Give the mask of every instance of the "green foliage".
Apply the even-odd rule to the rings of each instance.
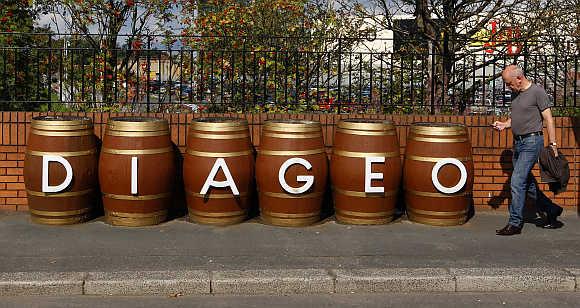
[[[0,4],[0,32],[4,32],[0,37],[0,110],[37,110],[40,106],[40,101],[48,96],[48,90],[44,86],[46,81],[38,72],[46,68],[45,63],[39,60],[41,52],[32,48],[44,45],[46,36],[33,34],[39,32],[49,32],[46,28],[35,29],[34,21],[37,16],[36,11],[28,0],[3,0]]]
[[[580,107],[571,107],[567,108],[554,108],[553,110],[553,114],[554,116],[563,117],[580,117]]]

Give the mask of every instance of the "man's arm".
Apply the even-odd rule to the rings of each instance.
[[[555,125],[553,117],[550,108],[547,108],[541,113],[547,128],[548,134],[548,138],[550,146],[554,152],[554,153],[556,157],[558,156],[557,149],[556,140]]]

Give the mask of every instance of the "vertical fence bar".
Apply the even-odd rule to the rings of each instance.
[[[85,80],[86,76],[85,75],[85,64],[86,58],[85,51],[86,51],[83,47],[81,54],[81,101],[86,108],[86,101],[85,90],[86,92],[85,85],[86,87]]]
[[[274,90],[274,95],[273,100],[275,104],[278,104],[278,97],[277,92],[278,88],[277,87],[278,84],[277,80],[278,76],[278,55],[276,51],[275,50],[273,51],[274,57],[274,70],[273,75],[274,83],[274,87],[273,92]]]
[[[47,84],[48,98],[48,111],[52,111],[52,34],[49,34],[48,39],[48,54],[49,52],[48,59],[48,80]]]
[[[309,53],[307,52],[305,53],[306,57],[305,78],[305,105],[309,105],[310,103],[310,71],[309,73],[310,67],[310,63]]]
[[[244,42],[241,53],[242,57],[242,67],[241,72],[242,76],[241,97],[241,102],[243,106],[243,111],[246,112],[248,111],[248,106],[246,98],[246,54],[245,39]]]
[[[97,74],[97,67],[96,69],[97,63],[97,58],[96,49],[94,48],[92,49],[93,53],[93,63],[92,90],[92,101],[95,106],[96,104],[96,92]]]
[[[392,53],[390,54],[389,55],[389,64],[388,74],[389,78],[388,95],[388,100],[392,106],[394,102],[394,71],[393,67],[394,61],[394,54]]]
[[[284,103],[287,104],[288,104],[288,74],[287,72],[289,64],[289,58],[290,56],[288,51],[286,51],[284,57]]]
[[[256,90],[258,75],[258,67],[257,69],[258,61],[257,52],[253,50],[252,55],[253,55],[252,59],[253,71],[252,84],[252,88],[253,102],[254,106],[258,106],[257,99],[257,94]]]
[[[326,64],[326,92],[327,94],[325,98],[324,97],[324,102],[323,106],[328,106],[328,110],[332,108],[331,103],[333,103],[334,97],[332,92],[331,94],[331,76],[332,56],[330,52],[326,51],[326,53],[325,51],[327,63]],[[324,53],[323,56],[324,58]]]
[[[564,55],[564,74],[563,91],[564,95],[563,99],[563,103],[561,107],[565,108],[567,107],[568,91],[568,66],[567,55]]]
[[[40,104],[41,98],[40,94],[41,88],[40,84],[41,82],[40,62],[40,48],[36,49],[36,98],[37,104]]]
[[[8,62],[7,57],[8,52],[6,48],[3,48],[3,92],[6,93],[6,96],[2,98],[8,101],[6,102],[10,101],[10,97],[8,81]]]
[[[352,102],[352,52],[349,52],[349,56],[348,73],[348,100],[347,102],[349,106]]]
[[[576,103],[579,101],[577,100],[578,94],[578,84],[579,80],[578,77],[579,73],[578,66],[578,60],[579,56],[577,55],[575,56],[574,65],[575,69],[574,70],[574,96],[573,94],[574,100],[574,107],[578,107],[580,105]]]
[[[415,77],[414,74],[414,55],[415,54],[411,53],[410,58],[410,101],[412,104],[415,100],[414,89],[415,91],[414,82]]]
[[[146,85],[145,84],[146,103],[147,109],[149,112],[151,101],[150,93],[151,85],[151,51],[152,53],[151,44],[151,38],[148,34],[147,39],[147,43],[146,66],[146,75],[145,79]],[[140,97],[140,90],[138,86],[141,78],[137,73],[135,77],[136,79],[136,93],[138,104],[138,108],[141,109],[142,103]],[[141,67],[141,59],[138,53],[136,56],[136,65]]]
[[[205,53],[203,50],[199,50],[198,52],[199,66],[198,70],[199,74],[198,80],[199,78],[198,93],[199,97],[198,98],[199,102],[203,102],[204,101],[205,81],[206,83],[204,68],[204,63]]]
[[[359,71],[358,86],[358,100],[357,104],[353,107],[358,109],[361,108],[362,103],[362,86],[364,82],[363,81],[363,64],[364,66],[363,60],[362,53],[359,53],[358,62]],[[350,108],[347,110],[351,110]]]
[[[210,92],[210,99],[212,106],[215,102],[214,97],[215,86],[214,82],[214,63],[215,65],[214,52],[212,51],[210,51],[210,74],[209,78],[210,78],[209,82],[210,82],[209,88]]]
[[[553,102],[554,106],[558,106],[557,103],[558,91],[557,93],[558,83],[558,63],[557,58],[554,54],[553,58],[554,60],[554,73],[553,92]]]
[[[124,71],[125,89],[124,93],[125,95],[124,99],[125,103],[129,104],[129,93],[130,89],[133,85],[130,81],[129,62],[131,61],[131,53],[130,49],[127,49],[125,57],[126,57]],[[132,99],[131,106],[131,111],[134,112],[136,107],[139,107],[139,105],[135,106],[133,103],[135,102],[135,97]],[[140,65],[139,61],[136,61],[136,65]],[[136,98],[137,96],[138,98],[139,93],[135,93]]]
[[[379,62],[380,64],[379,73],[380,71],[379,76],[380,80],[379,81],[379,106],[383,107],[383,94],[384,84],[383,76],[384,78],[383,71],[383,59],[384,61],[383,55],[381,52],[379,55]],[[380,110],[381,112],[384,110]]]
[[[295,98],[294,103],[297,104],[299,103],[300,93],[300,80],[299,75],[300,53],[297,51],[295,51],[295,57],[294,61],[295,67]]]
[[[436,50],[432,49],[432,53],[431,58],[432,56],[431,67],[431,75],[432,73],[431,80],[431,95],[430,104],[431,104],[430,108],[430,112],[431,114],[435,114],[435,97],[437,81],[436,78],[436,65],[435,61],[436,61],[435,51]]]
[[[238,103],[236,101],[236,91],[237,93],[235,76],[236,74],[236,67],[235,62],[236,64],[235,56],[235,52],[233,49],[231,52],[231,67],[229,71],[230,71],[230,80],[231,86],[230,84],[231,92],[231,104],[236,107],[234,110],[239,111],[238,107]]]
[[[338,38],[338,56],[337,63],[338,67],[337,72],[337,88],[338,92],[337,99],[337,104],[338,110],[341,110],[342,99],[341,95],[342,89],[341,90],[342,79],[342,38]]]
[[[268,72],[267,69],[268,51],[264,51],[263,54],[263,84],[262,99],[262,103],[264,103],[264,104],[268,102],[267,97],[268,92],[267,91]]]
[[[113,74],[114,76],[114,85],[113,83],[114,89],[114,101],[117,105],[119,102],[119,98],[118,91],[119,87],[118,78],[118,64],[119,54],[119,50],[115,48],[114,51],[114,65],[115,65]]]
[[[64,64],[63,66],[64,49],[61,48],[60,50],[59,63],[59,102],[62,103],[63,99],[63,72]]]
[[[168,82],[165,84],[164,88],[164,96],[167,97],[168,95],[168,103],[170,107],[172,103],[172,98],[173,76],[173,53],[172,46],[167,46],[169,47],[168,52],[168,59],[169,63],[168,74]],[[223,56],[222,58],[222,70],[223,68]],[[159,107],[161,108],[161,103]],[[163,88],[163,84],[162,82],[162,86]]]
[[[107,55],[109,51],[110,50],[104,50],[103,53],[104,60],[103,65],[104,63],[103,74],[103,95],[101,99],[104,104],[110,103],[111,102],[106,101],[109,97],[110,93],[107,93],[107,73],[109,68],[107,66],[108,58],[107,60]]]
[[[75,73],[74,66],[74,59],[75,59],[74,55],[76,51],[76,48],[72,47],[74,48],[69,49],[70,55],[70,60],[69,58],[70,64],[70,71],[68,75],[69,76],[70,86],[70,97],[71,103],[76,104],[76,102],[75,93],[76,93],[74,84],[75,76],[74,78]]]
[[[492,102],[494,107],[496,107],[496,95],[497,97],[496,88],[496,80],[495,76],[496,72],[496,62],[494,58],[491,62],[492,62]],[[502,102],[502,106],[503,108],[503,104]],[[503,102],[503,99],[502,100]]]
[[[321,55],[320,53],[316,53],[316,58],[317,56],[316,63],[316,99],[315,103],[317,106],[320,101],[320,83],[321,63]]]
[[[179,95],[178,99],[178,102],[180,106],[179,108],[181,108],[182,101],[183,87],[183,52],[184,50],[182,46],[179,52],[180,63],[179,72],[180,70],[179,77],[179,84],[178,91],[174,91]]]
[[[158,72],[157,70],[158,77],[156,74],[156,82],[158,99],[157,100],[157,106],[160,106],[164,101],[165,97],[162,97],[162,81],[161,81],[163,73],[162,68],[163,52],[164,51],[160,50],[156,53],[158,54],[157,60],[158,60],[157,66]],[[148,104],[147,107],[147,113],[150,113],[150,104]],[[137,75],[138,79],[140,79],[138,73]],[[139,69],[139,67],[136,68]]]
[[[369,100],[366,106],[374,106],[373,101],[373,92],[374,88],[373,79],[373,59],[374,55],[371,51],[370,55],[369,68]]]

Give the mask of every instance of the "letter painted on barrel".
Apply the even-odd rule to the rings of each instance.
[[[462,162],[455,158],[441,158],[435,165],[432,170],[431,178],[434,185],[437,190],[443,193],[448,194],[452,194],[457,192],[461,190],[465,185],[467,181],[467,170]],[[459,182],[455,186],[451,187],[445,187],[439,182],[438,175],[439,172],[442,167],[447,164],[451,164],[456,166],[460,171],[461,174]]]
[[[300,194],[305,192],[309,190],[312,186],[314,182],[314,176],[297,176],[296,180],[299,182],[303,182],[305,183],[302,187],[294,188],[288,185],[285,179],[285,174],[288,168],[292,165],[296,164],[300,164],[308,170],[310,170],[312,167],[311,163],[304,159],[294,157],[296,158],[291,158],[285,161],[280,168],[278,176],[279,182],[283,189],[287,192],[293,194]]]
[[[138,157],[132,157],[131,160],[131,194],[138,194]]]
[[[208,193],[210,187],[217,187],[221,188],[230,187],[234,196],[239,196],[240,194],[229,169],[224,159],[225,158],[218,158],[214,164],[200,192],[200,194],[204,195]],[[219,181],[215,180],[215,177],[220,168],[223,170],[226,180],[224,181]]]
[[[47,193],[54,193],[59,192],[65,189],[69,186],[72,181],[73,176],[73,172],[71,164],[64,158],[60,156],[52,155],[43,155],[42,176],[42,192]],[[57,162],[63,165],[65,169],[66,173],[65,180],[61,184],[54,186],[49,185],[49,162]]]
[[[384,187],[372,187],[372,180],[383,180],[383,173],[372,173],[372,163],[385,163],[385,157],[365,157],[365,193],[384,193]]]

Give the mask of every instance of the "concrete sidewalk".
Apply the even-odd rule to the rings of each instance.
[[[141,228],[112,227],[99,220],[79,225],[59,227],[31,224],[26,213],[0,213],[0,295],[60,295],[64,294],[117,295],[254,294],[305,294],[433,291],[438,292],[468,291],[473,292],[517,291],[574,291],[580,276],[580,223],[575,212],[563,217],[564,229],[545,230],[528,223],[520,236],[498,237],[493,230],[505,226],[508,214],[479,213],[465,225],[456,227],[433,227],[412,223],[403,218],[385,226],[353,226],[339,224],[330,219],[314,226],[303,228],[280,228],[261,224],[257,219],[230,227],[213,227],[190,223],[181,218],[157,226]]]

